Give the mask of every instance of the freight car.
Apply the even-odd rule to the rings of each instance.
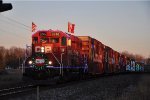
[[[109,47],[103,44],[99,41],[89,36],[74,36],[65,32],[63,32],[59,30],[42,30],[35,32],[32,36],[32,55],[26,60],[26,64],[24,75],[25,76],[37,78],[49,78],[57,76],[69,76],[78,75],[79,77],[83,75],[92,75],[107,74],[112,73],[110,74],[131,71],[132,60],[123,55]]]

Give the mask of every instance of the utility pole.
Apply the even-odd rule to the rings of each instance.
[[[20,69],[20,56],[19,59],[19,68],[17,69]]]
[[[37,100],[40,100],[39,91],[39,84],[37,87]]]

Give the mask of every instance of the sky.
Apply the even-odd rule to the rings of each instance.
[[[7,48],[14,46],[21,47],[25,48],[26,44],[31,45],[31,38],[32,34],[31,29],[31,23],[34,22],[37,26],[37,30],[50,29],[57,30],[61,30],[67,33],[67,27],[68,21],[75,24],[75,31],[74,35],[79,36],[90,36],[100,41],[104,44],[110,47],[119,52],[127,51],[134,54],[139,54],[145,57],[150,57],[150,0],[144,1],[146,0],[137,0],[139,1],[134,0],[130,1],[131,0],[112,0],[102,1],[104,0],[96,1],[85,0],[81,1],[80,0],[76,1],[69,1],[59,0],[55,1],[45,0],[3,0],[4,3],[12,3],[13,9],[9,11],[0,13],[0,46],[3,46]]]

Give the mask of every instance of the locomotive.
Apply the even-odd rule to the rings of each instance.
[[[32,77],[37,78],[43,79],[44,78],[49,78],[57,76],[67,76],[78,75],[79,77],[83,75],[93,75],[110,74],[131,71],[131,61],[133,63],[134,61],[134,66],[136,65],[135,61],[125,56],[114,50],[108,46],[105,45],[99,41],[89,36],[75,36],[59,30],[53,30],[49,29],[51,30],[40,30],[36,32],[32,35],[32,55],[26,59],[24,76]],[[137,70],[135,67],[136,70],[132,70],[133,71],[140,71],[140,69]]]

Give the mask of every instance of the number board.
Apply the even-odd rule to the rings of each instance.
[[[57,32],[52,32],[51,35],[54,36],[58,36],[61,35]]]
[[[46,36],[46,32],[40,32],[40,36]]]

